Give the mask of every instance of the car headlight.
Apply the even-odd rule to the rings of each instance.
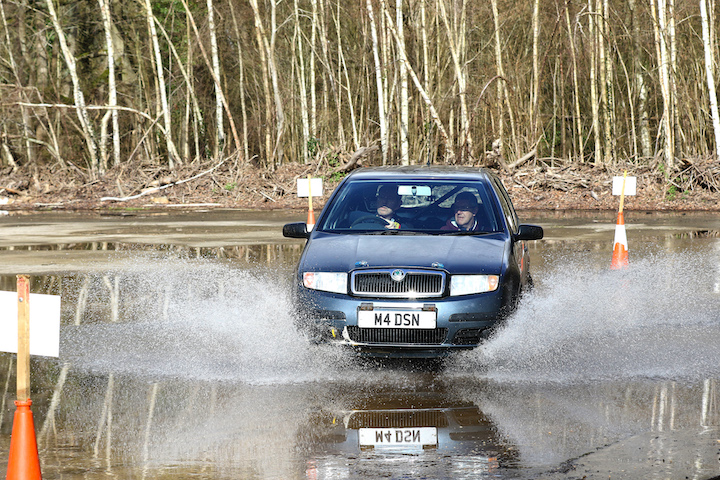
[[[303,285],[307,288],[311,289],[343,294],[347,293],[347,278],[348,274],[344,272],[305,272],[303,275]]]
[[[451,277],[450,292],[451,296],[474,294],[494,291],[498,288],[499,280],[499,275],[454,275]]]

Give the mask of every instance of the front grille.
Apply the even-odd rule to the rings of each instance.
[[[351,287],[353,295],[362,296],[416,298],[438,297],[443,295],[445,287],[445,273],[441,271],[427,270],[383,269],[379,270],[362,270],[353,272],[351,276]],[[400,270],[405,274],[403,279],[399,281],[392,280],[392,272]]]
[[[366,412],[354,412],[348,422],[348,428],[352,429],[367,428],[401,428],[424,427],[433,427],[444,428],[448,426],[448,422],[447,417],[444,412],[436,410],[409,410],[407,411],[388,411]]]
[[[443,343],[447,336],[447,328],[427,329],[406,329],[384,328],[362,328],[355,326],[348,326],[347,329],[349,337],[353,342],[370,344],[374,343],[381,344],[402,344],[425,345],[439,345]]]

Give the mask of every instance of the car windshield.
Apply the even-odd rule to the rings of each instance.
[[[315,228],[322,231],[340,233],[406,234],[478,234],[498,232],[501,228],[491,195],[485,183],[478,181],[456,181],[425,180],[421,181],[348,181],[334,198],[327,214]]]

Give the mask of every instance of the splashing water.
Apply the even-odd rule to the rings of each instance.
[[[582,258],[557,258],[553,267],[542,275],[542,286],[524,298],[518,310],[486,345],[453,361],[454,370],[467,372],[481,371],[489,378],[511,381],[542,381],[567,382],[627,377],[696,378],[718,372],[717,354],[720,350],[720,298],[714,287],[720,276],[716,258],[708,258],[706,253],[658,254],[634,261],[625,271],[597,270],[583,266]]]
[[[338,366],[350,361],[349,353],[330,348],[309,348],[307,340],[294,329],[287,281],[292,274],[260,267],[248,271],[208,259],[192,260],[144,257],[123,260],[113,271],[84,281],[96,286],[107,285],[111,291],[109,302],[106,289],[94,288],[95,303],[112,304],[112,289],[114,284],[119,321],[107,323],[107,311],[100,312],[104,319],[97,320],[89,307],[80,326],[63,328],[61,332],[61,359],[94,371],[123,371],[146,375],[236,381],[258,384],[302,382],[331,377],[338,372]]]
[[[368,372],[354,362],[352,353],[341,348],[311,346],[294,327],[289,291],[290,272],[261,267],[246,270],[220,261],[141,256],[122,260],[113,271],[92,278],[92,284],[115,286],[118,321],[107,323],[107,313],[99,320],[89,308],[78,327],[63,327],[60,359],[94,371],[123,371],[134,374],[235,381],[257,384],[297,383],[374,376],[379,372]],[[715,287],[720,277],[717,259],[701,253],[658,254],[634,261],[627,270],[613,271],[584,266],[581,256],[555,258],[538,277],[538,288],[524,298],[516,312],[486,345],[449,361],[448,374],[477,374],[498,380],[571,382],[598,379],[645,377],[672,378],[698,378],[720,371],[715,357],[720,348],[720,297]],[[107,303],[107,289],[95,288],[95,303]],[[400,380],[389,372],[387,380]]]

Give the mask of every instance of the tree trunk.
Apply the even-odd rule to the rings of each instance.
[[[14,56],[12,52],[12,43],[10,39],[8,26],[3,2],[0,0],[0,12],[2,15],[3,26],[5,31],[6,43],[6,47],[8,52],[10,67],[18,87],[22,91],[23,100],[27,99],[22,87],[23,85]],[[20,108],[23,123],[22,127],[25,150],[28,164],[33,164],[35,160],[32,146],[30,138],[30,130],[31,121],[26,107],[21,105]],[[16,169],[17,165],[12,156],[8,155],[7,157]]]
[[[637,114],[639,126],[640,150],[642,157],[648,158],[652,156],[652,148],[649,124],[649,114],[647,108],[647,85],[645,79],[644,68],[642,64],[643,52],[640,41],[640,27],[636,4],[636,0],[629,0],[628,4],[630,9],[632,28],[633,42],[633,74],[634,89],[637,93],[638,100],[637,107]],[[632,124],[631,128],[636,128]]]
[[[429,71],[430,65],[428,39],[427,24],[426,1],[420,1],[421,31],[422,58],[423,72],[423,86],[428,93],[430,90],[430,73]],[[433,152],[432,129],[430,128],[423,128],[426,135],[427,153],[427,162],[428,164],[432,163]],[[428,124],[429,112],[425,112],[423,122],[424,125]]]
[[[502,59],[502,52],[500,36],[500,26],[497,0],[491,0],[494,24],[495,55],[496,65],[496,73],[501,79],[506,80]],[[498,82],[498,96],[499,104],[504,100],[506,105],[511,126],[511,135],[515,144],[514,152],[516,155],[519,151],[515,126],[513,109],[510,100],[509,93],[505,80]],[[499,124],[499,134],[498,138],[502,144],[501,149],[505,149],[505,144],[503,128],[504,124],[503,115],[500,111],[498,120]],[[501,155],[503,158],[505,155]]]
[[[277,23],[276,2],[270,1],[271,11],[271,32],[269,45],[266,45],[268,60],[268,65],[273,87],[273,95],[275,108],[276,122],[276,129],[275,149],[273,153],[273,165],[281,165],[284,161],[284,153],[283,138],[285,131],[285,118],[283,106],[281,98],[278,72],[276,64],[275,48],[278,28]]]
[[[702,34],[704,49],[704,59],[711,113],[715,142],[715,161],[720,161],[720,116],[718,112],[718,108],[713,69],[713,56],[712,46],[710,38],[710,29],[708,19],[706,0],[699,0],[702,26]]]
[[[145,0],[145,5],[148,24],[155,57],[156,71],[158,86],[158,93],[160,97],[162,112],[161,112],[164,123],[164,134],[165,136],[169,169],[175,169],[175,161],[182,162],[176,151],[172,138],[172,130],[171,113],[168,104],[162,57],[155,25],[155,18],[152,9],[151,0]]]
[[[110,112],[112,119],[113,145],[113,159],[112,164],[115,166],[120,163],[120,137],[118,115],[119,111],[113,107],[117,107],[117,94],[115,70],[114,47],[112,32],[110,10],[107,0],[98,0],[100,7],[105,35],[108,67],[108,89],[109,87],[108,97]],[[103,154],[103,163],[108,162]],[[103,141],[102,149],[104,149],[104,139]]]
[[[230,111],[229,106],[221,87],[220,78],[215,75],[208,58],[202,42],[193,16],[185,0],[181,0],[186,13],[198,42],[203,58],[210,71],[214,85],[219,93],[225,112],[227,116],[231,132],[233,136],[236,151],[238,155],[241,150],[240,142],[235,125],[234,119]]]
[[[399,60],[405,65],[418,91],[425,102],[431,113],[431,116],[439,131],[446,149],[447,160],[455,160],[455,155],[454,148],[449,141],[447,133],[443,125],[431,99],[423,87],[413,68],[409,64],[404,48],[400,48],[398,53],[400,56]],[[397,44],[401,45],[397,31],[394,26],[392,18],[383,4],[383,9],[388,26]]]
[[[675,170],[673,114],[672,107],[673,103],[670,82],[670,62],[668,49],[666,9],[666,0],[653,0],[652,5],[655,29],[655,36],[657,48],[661,89],[663,104],[663,111],[662,128],[664,140],[664,157],[668,172]]]
[[[531,93],[530,106],[531,118],[530,116],[531,132],[531,136],[533,139],[537,136],[538,124],[538,119],[537,119],[539,103],[539,85],[540,81],[539,76],[539,39],[540,33],[539,14],[540,0],[534,0],[533,7],[532,21],[533,37],[533,51],[532,55],[533,67],[532,88]]]
[[[83,93],[80,87],[80,82],[76,66],[76,61],[68,46],[64,32],[61,27],[53,4],[53,0],[46,0],[48,9],[61,50],[66,65],[70,74],[73,86],[73,95],[77,115],[80,122],[81,128],[87,147],[90,158],[90,166],[91,176],[93,179],[97,178],[99,165],[97,154],[97,144],[86,106]]]
[[[682,140],[684,136],[682,130],[681,124],[678,120],[679,104],[678,106],[679,98],[677,83],[677,76],[676,72],[678,72],[677,57],[676,25],[675,12],[675,0],[668,0],[668,14],[669,18],[668,27],[668,31],[670,54],[670,63],[668,71],[670,78],[670,83],[672,103],[673,146],[674,157],[679,158],[682,154]]]
[[[311,42],[309,64],[310,77],[309,81],[310,91],[310,122],[311,134],[314,139],[318,136],[317,127],[317,105],[316,82],[316,70],[315,63],[317,47],[318,15],[318,11],[317,0],[311,0],[312,17],[311,34]]]
[[[406,165],[410,164],[409,157],[408,128],[409,122],[409,104],[408,81],[408,69],[405,62],[401,62],[399,66],[400,74],[400,104],[399,127],[400,159],[401,164]],[[396,23],[397,35],[396,39],[398,46],[398,50],[406,51],[404,33],[404,25],[402,5],[402,0],[396,0]]]
[[[225,139],[223,115],[223,108],[222,93],[220,89],[220,84],[215,84],[215,113],[216,123],[215,136],[214,155],[217,159],[224,149]],[[221,75],[218,52],[217,39],[214,18],[214,11],[213,0],[207,0],[208,18],[208,27],[210,36],[212,67],[215,77],[219,79]]]
[[[179,70],[187,86],[188,98],[189,96],[188,102],[191,106],[195,122],[202,124],[203,120],[197,97],[194,91],[192,80],[192,74],[186,70],[181,59],[168,34],[160,23],[155,23],[156,28],[158,28],[163,35],[168,45],[173,58],[175,58]],[[188,62],[189,68],[192,68],[191,58],[192,60],[190,44],[188,47]],[[197,145],[197,125],[196,128],[195,134],[196,138],[196,143]],[[186,155],[180,158],[184,159],[189,157]],[[196,146],[196,154],[199,155],[197,146]]]
[[[267,168],[273,164],[272,155],[273,150],[272,145],[272,139],[270,127],[272,124],[272,112],[270,107],[273,102],[270,90],[270,78],[267,58],[265,54],[264,39],[264,33],[256,0],[248,0],[253,10],[255,22],[255,31],[262,72],[263,89],[265,100],[265,126],[264,130],[265,144],[265,158],[264,163]]]
[[[465,65],[461,63],[462,52],[459,51],[459,46],[462,40],[462,33],[456,35],[455,29],[451,28],[449,22],[444,0],[440,0],[439,4],[441,12],[441,17],[447,33],[448,43],[455,73],[455,77],[458,89],[458,96],[460,100],[460,136],[461,142],[459,146],[461,150],[459,161],[464,163],[466,159],[466,154],[472,155],[472,141],[470,133],[469,117],[466,98],[466,93],[467,86]]]
[[[345,78],[346,90],[348,101],[348,107],[350,115],[350,119],[353,136],[354,151],[356,151],[360,148],[357,129],[353,96],[356,89],[351,86],[344,54],[342,45],[341,22],[340,1],[338,0],[337,7],[337,14],[335,19],[336,25],[336,30],[338,46],[338,63],[339,69],[342,69],[342,73]],[[338,79],[340,79],[340,72],[338,72]]]
[[[246,163],[250,158],[248,148],[248,123],[247,110],[245,96],[244,59],[243,61],[242,47],[240,43],[240,29],[239,29],[235,12],[233,5],[233,2],[229,2],[232,16],[235,33],[238,40],[238,61],[239,77],[238,81],[241,106],[241,111],[243,122],[243,158]]]
[[[302,130],[302,139],[301,152],[302,159],[305,164],[309,163],[308,147],[310,139],[310,129],[306,83],[305,60],[303,53],[302,38],[302,33],[300,21],[300,10],[298,4],[298,0],[294,0],[295,34],[297,45],[297,54],[296,56],[299,67],[298,72],[298,89],[300,100],[300,111]]]
[[[589,13],[588,20],[588,28],[591,46],[590,65],[590,80],[591,102],[592,120],[594,147],[594,164],[598,166],[602,165],[602,158],[600,132],[600,121],[599,117],[600,113],[596,74],[597,57],[598,47],[598,37],[596,25],[597,23],[593,0],[588,0],[588,9]]]
[[[602,4],[598,1],[598,7],[600,15],[598,17],[600,23],[598,39],[600,46],[600,57],[602,101],[602,114],[604,123],[603,136],[604,143],[603,148],[604,154],[603,161],[603,165],[607,168],[611,166],[614,160],[614,133],[613,110],[613,70],[609,50],[610,43],[609,22],[609,9],[608,0],[603,0]]]
[[[382,164],[386,166],[388,158],[388,147],[387,130],[385,108],[385,101],[383,81],[383,76],[384,70],[380,62],[379,43],[373,8],[372,5],[372,0],[366,0],[366,7],[369,19],[373,46],[373,56],[375,68],[375,75],[377,92],[378,110],[378,119],[380,131],[380,138],[382,154]]]
[[[582,130],[582,120],[580,108],[580,100],[578,74],[578,64],[576,54],[575,43],[572,26],[570,19],[569,7],[566,6],[565,11],[572,65],[573,81],[573,96],[574,112],[573,119],[574,131],[573,136],[576,143],[576,154],[579,162],[583,162],[583,152],[584,148]]]

